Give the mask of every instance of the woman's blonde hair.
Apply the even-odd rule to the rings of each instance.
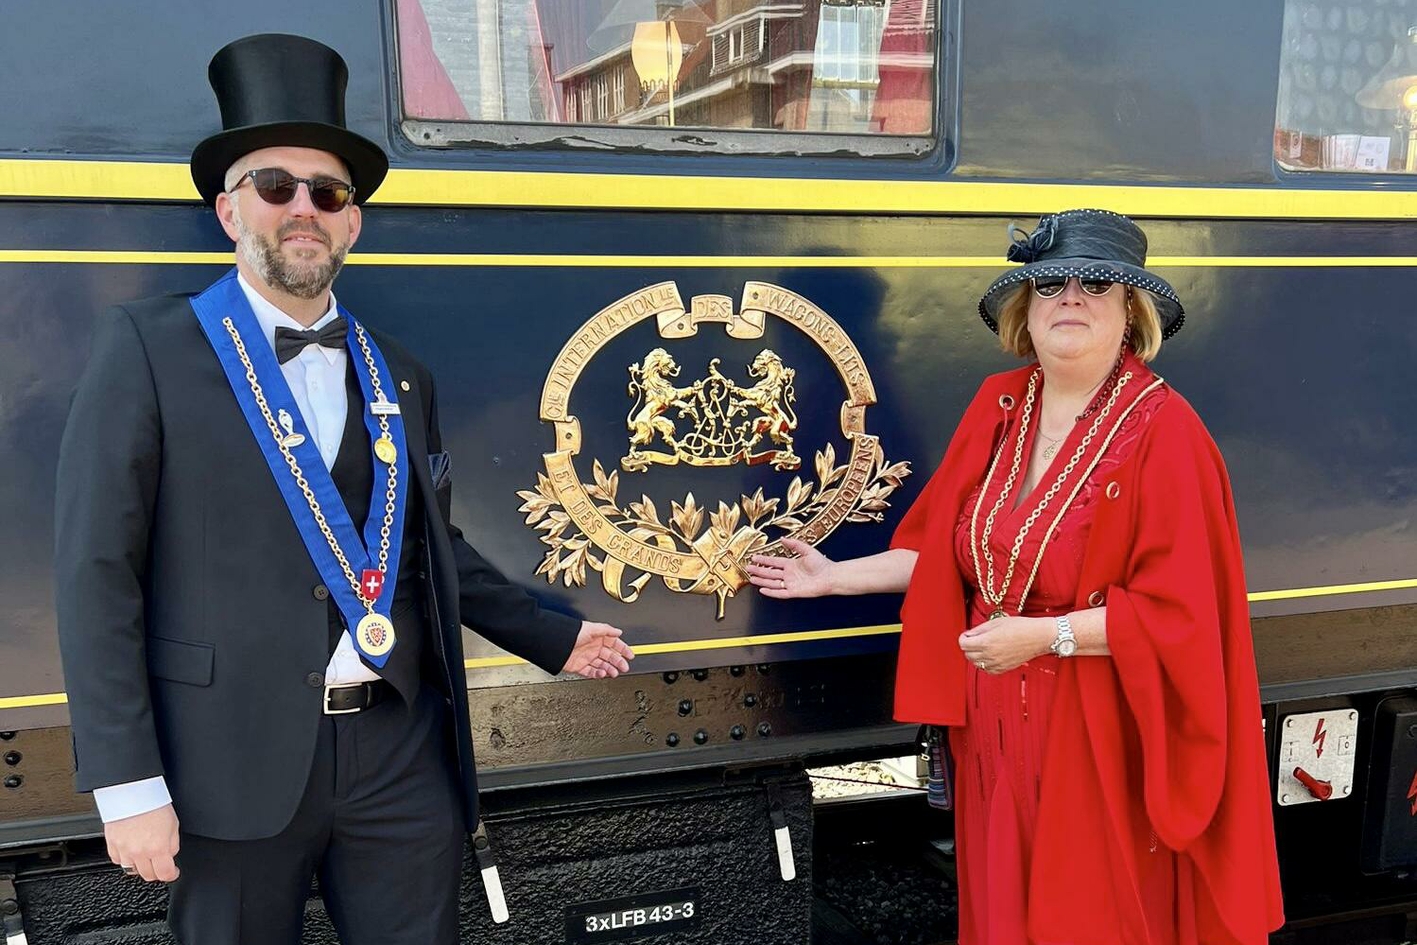
[[[1032,295],[1030,282],[1023,282],[1014,288],[1005,296],[998,309],[998,333],[1003,351],[1025,359],[1035,358],[1035,350],[1028,328],[1028,310]],[[1149,290],[1126,286],[1128,318],[1130,326],[1130,345],[1140,360],[1150,362],[1158,354],[1162,341],[1162,328],[1154,297]]]

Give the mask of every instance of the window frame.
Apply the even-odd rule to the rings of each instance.
[[[926,158],[951,151],[949,143],[957,134],[957,83],[959,40],[959,0],[924,0],[935,5],[936,16],[933,48],[932,132],[918,135],[882,135],[854,132],[787,131],[774,129],[726,129],[692,126],[591,124],[564,122],[446,121],[411,118],[403,113],[402,62],[399,53],[396,4],[391,0],[384,6],[391,28],[386,32],[391,72],[390,89],[396,140],[414,152],[442,151],[456,153],[485,149],[508,151],[563,149],[567,151],[603,150],[658,154],[715,154],[750,157],[787,156],[841,158]],[[759,50],[766,46],[765,27],[759,29]],[[584,122],[587,102],[580,102],[577,117]],[[575,89],[585,89],[585,83],[577,82]],[[573,108],[562,102],[569,116]]]

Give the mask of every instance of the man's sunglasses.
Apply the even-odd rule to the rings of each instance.
[[[337,178],[325,176],[310,178],[297,177],[282,169],[276,168],[266,168],[247,171],[230,192],[235,192],[247,178],[251,181],[258,195],[268,204],[283,205],[293,200],[301,183],[307,186],[312,203],[321,211],[329,213],[339,212],[349,205],[356,190],[352,185]]]
[[[1041,298],[1052,298],[1061,294],[1069,281],[1068,277],[1046,277],[1031,279],[1033,291]],[[1079,279],[1079,285],[1084,292],[1091,296],[1104,296],[1111,290],[1116,283],[1110,280],[1100,279]]]

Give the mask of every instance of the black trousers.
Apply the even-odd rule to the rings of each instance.
[[[291,824],[277,836],[255,841],[222,841],[181,833],[178,860],[180,878],[170,886],[169,924],[180,945],[299,945],[311,877],[317,876],[326,907],[343,945],[457,945],[458,896],[465,828],[450,752],[446,704],[433,688],[425,687],[411,708],[395,697],[361,713],[323,717],[315,757],[306,791]]]

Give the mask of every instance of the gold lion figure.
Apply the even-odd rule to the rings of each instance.
[[[641,364],[630,367],[631,380],[628,386],[628,394],[635,399],[635,404],[627,418],[627,426],[630,432],[629,452],[620,462],[626,471],[643,471],[652,463],[674,462],[675,456],[642,449],[651,444],[657,434],[672,449],[678,449],[674,422],[664,415],[672,408],[679,407],[681,416],[698,413],[695,404],[684,397],[694,392],[698,385],[682,388],[676,387],[670,379],[679,376],[680,367],[664,348],[656,348],[647,354]]]
[[[671,380],[680,373],[680,367],[663,348],[654,349],[637,365],[631,365],[628,392],[635,402],[626,420],[630,433],[628,454],[620,460],[623,470],[643,472],[652,464],[675,465],[681,462],[695,466],[728,466],[742,461],[751,465],[770,464],[777,470],[799,469],[802,460],[793,450],[793,436],[798,420],[793,410],[795,369],[786,367],[780,357],[769,349],[762,349],[748,369],[749,376],[761,379],[751,387],[742,387],[719,370],[720,358],[711,359],[706,377],[687,387],[676,387]],[[692,427],[680,437],[668,411],[678,409],[678,419],[691,421]],[[671,452],[647,449],[658,437]],[[760,444],[771,447],[754,453]]]
[[[795,398],[794,382],[796,369],[786,367],[780,356],[769,349],[764,349],[755,358],[748,370],[750,377],[762,378],[750,388],[732,387],[736,399],[735,410],[746,413],[749,406],[760,412],[747,428],[742,454],[750,466],[768,462],[780,471],[800,468],[801,459],[793,450],[793,432],[799,422],[791,406]],[[777,448],[756,454],[752,452],[766,435]]]

